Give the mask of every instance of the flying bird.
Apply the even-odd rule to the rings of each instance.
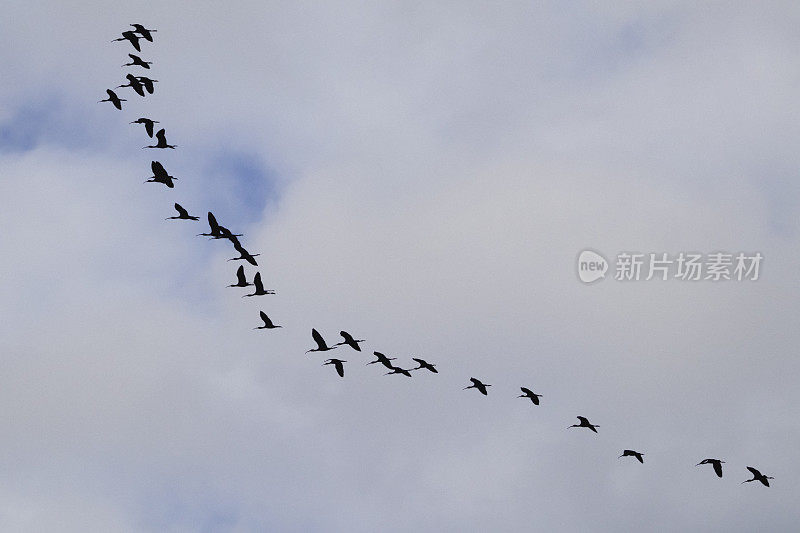
[[[323,363],[323,366],[333,364],[336,370],[340,377],[344,377],[344,371],[343,364],[347,361],[338,359],[332,358],[334,359],[329,359]]]
[[[158,31],[154,29],[146,29],[143,25],[139,24],[131,24],[130,26],[134,27],[134,32],[138,33],[146,40],[153,43],[153,39],[151,34]]]
[[[169,148],[174,149],[178,145],[169,145],[166,140],[165,133],[165,128],[161,128],[155,135],[158,141],[156,145],[149,145],[142,148],[158,148],[162,149]]]
[[[118,97],[114,91],[108,88],[106,91],[109,97],[109,98],[101,100],[97,103],[104,102],[111,102],[118,110],[122,110],[121,102],[128,100],[122,99]]]
[[[436,370],[435,365],[428,362],[422,359],[418,358],[411,358],[420,365],[409,370],[426,369],[433,373],[438,373],[438,370]]]
[[[360,352],[361,350],[358,344],[366,341],[362,340],[355,340],[348,332],[344,331],[340,331],[340,336],[344,337],[344,342],[337,343],[337,346],[346,344],[355,350]]]
[[[259,296],[266,295],[275,294],[275,290],[265,290],[262,282],[260,272],[257,272],[254,277],[253,283],[254,287],[254,293],[245,295],[243,297]]]
[[[160,162],[156,161],[151,161],[151,168],[154,175],[149,179],[145,182],[154,182],[166,184],[165,185],[170,188],[173,188],[174,186],[173,180],[177,179],[167,173],[163,166]]]
[[[209,211],[207,217],[210,229],[210,233],[202,233],[197,236],[202,236],[217,237],[220,233],[219,229],[219,225],[216,220],[215,216]]]
[[[260,311],[260,316],[265,325],[261,326],[253,329],[272,329],[281,328],[283,326],[274,324],[270,318],[262,311]]]
[[[520,387],[523,394],[518,397],[523,398],[530,398],[534,405],[539,405],[539,399],[542,395],[534,393],[529,389],[525,387]]]
[[[144,98],[145,94],[143,86],[139,79],[131,74],[127,74],[126,78],[129,82],[128,84],[124,84],[117,86],[117,88],[126,87],[130,87],[138,94]]]
[[[389,366],[389,367],[392,371],[385,374],[385,375],[396,374],[402,374],[408,377],[412,377],[412,376],[409,370],[398,367],[393,366]]]
[[[743,481],[742,484],[753,481],[760,481],[764,486],[768,487],[770,486],[768,480],[775,478],[760,473],[760,471],[753,467],[747,466],[746,468],[751,472],[754,477],[750,479]]]
[[[158,82],[158,81],[145,76],[140,76],[136,78],[144,87],[149,94],[154,94],[154,83]]]
[[[141,66],[142,68],[149,69],[152,62],[145,61],[137,55],[128,53],[128,57],[129,56],[133,62],[122,65],[123,67],[132,66]]]
[[[311,349],[306,352],[307,353],[321,351],[328,351],[336,348],[336,345],[329,347],[321,335],[317,330],[312,328],[312,339],[317,343],[317,348]]]
[[[240,265],[236,273],[237,279],[237,283],[227,286],[230,287],[246,287],[252,285],[251,283],[248,283],[246,279],[243,265]]]
[[[628,449],[624,450],[622,455],[618,456],[620,458],[628,456],[636,457],[636,458],[639,462],[643,464],[643,455],[645,454],[632,450]]]
[[[599,425],[595,425],[590,423],[587,418],[581,416],[577,416],[577,417],[581,424],[575,424],[567,428],[576,427],[583,427],[587,428],[596,433],[597,433],[596,428],[600,427]]]
[[[135,121],[129,123],[132,124],[143,124],[147,133],[148,137],[152,138],[154,130],[154,124],[159,123],[158,121],[153,120],[143,117],[141,117]]]
[[[141,48],[139,44],[140,37],[134,31],[128,30],[123,32],[122,33],[122,37],[112,40],[112,42],[119,41],[129,41],[137,51],[141,51]]]
[[[175,202],[174,207],[179,214],[178,216],[168,217],[165,219],[168,220],[173,219],[198,221],[200,219],[198,217],[189,215],[187,210],[177,203]]]
[[[391,369],[394,368],[390,361],[396,360],[396,358],[390,358],[379,352],[375,351],[372,353],[376,356],[376,360],[368,362],[367,365],[378,363],[382,364],[387,368]]]
[[[722,463],[726,462],[718,459],[705,459],[700,462],[695,466],[699,466],[705,464],[712,464],[714,471],[718,477],[722,478]]]
[[[229,259],[229,261],[240,260],[245,260],[249,263],[254,266],[258,266],[255,257],[261,254],[251,254],[245,249],[241,245],[237,240],[234,244],[234,248],[240,253],[240,257],[234,258]]]
[[[481,381],[475,378],[470,378],[470,381],[474,384],[462,389],[465,390],[471,388],[475,388],[480,391],[484,395],[488,395],[487,391],[487,387],[492,385],[482,383]]]

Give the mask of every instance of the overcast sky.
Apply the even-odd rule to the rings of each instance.
[[[364,531],[793,531],[800,522],[797,389],[800,381],[800,301],[798,297],[800,170],[800,9],[796,2],[606,2],[79,2],[4,2],[0,29],[0,530],[25,532]],[[615,281],[612,276],[588,286],[578,281],[575,258],[588,247],[613,260],[619,252],[760,252],[764,257],[758,281]],[[123,111],[96,102],[125,80],[128,42],[110,42],[135,21],[157,29],[154,43],[143,42],[141,56],[153,63],[156,93],[143,99],[123,87]],[[231,245],[198,237],[209,209],[259,258],[259,271],[276,296],[242,299],[247,290],[229,288],[237,265]],[[310,350],[312,326],[335,343],[342,328],[365,340],[362,354],[342,346],[332,354],[346,360],[344,380]],[[368,362],[374,349],[408,368],[418,356],[435,363],[441,373],[388,376]],[[135,118],[158,119],[177,150],[141,150],[150,141]],[[152,158],[178,178],[174,189],[148,183]],[[166,221],[176,201],[202,222]],[[774,477],[770,488],[748,482],[747,465]],[[600,425],[599,433],[567,428],[579,414]],[[723,479],[697,462],[705,458],[725,459]],[[285,328],[257,332],[260,309]],[[517,397],[521,385],[543,394],[540,407]],[[464,388],[474,376],[492,385],[486,397]],[[645,452],[645,464],[619,456],[626,447]]]

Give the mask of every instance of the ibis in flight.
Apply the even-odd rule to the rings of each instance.
[[[240,265],[236,272],[237,282],[238,283],[227,286],[229,287],[245,287],[253,285],[247,282],[244,270],[244,266]]]
[[[163,149],[167,148],[174,149],[178,145],[171,145],[167,143],[165,135],[165,128],[161,128],[155,135],[156,139],[158,141],[156,145],[149,145],[142,148],[158,148]]]
[[[523,394],[518,397],[523,398],[527,398],[531,399],[532,403],[535,405],[539,405],[539,399],[542,395],[534,393],[529,389],[525,387],[520,387]]]
[[[249,263],[254,266],[258,266],[255,257],[261,254],[250,254],[237,240],[234,244],[234,248],[240,253],[240,257],[232,258],[228,261],[241,260],[245,260]]]
[[[396,374],[402,374],[408,377],[412,377],[412,376],[409,370],[394,366],[390,366],[391,372],[386,373],[385,375]]]
[[[265,290],[262,282],[260,272],[257,272],[254,277],[253,283],[254,287],[254,293],[245,295],[242,297],[247,297],[267,295],[275,294],[275,290]]]
[[[122,32],[122,37],[112,40],[112,42],[119,41],[129,41],[137,51],[141,51],[141,46],[140,48],[139,41],[140,37],[134,31],[129,30]]]
[[[347,361],[333,358],[325,361],[322,365],[328,365],[333,364],[336,370],[340,377],[344,377],[344,371],[343,364]]]
[[[428,362],[420,358],[411,358],[420,366],[418,366],[409,370],[417,370],[424,369],[428,370],[433,373],[438,373],[438,370],[436,370],[435,365]]]
[[[714,471],[718,477],[722,478],[722,463],[726,462],[721,460],[712,458],[710,459],[705,459],[700,462],[695,466],[699,466],[705,464],[712,464]]]
[[[176,219],[181,220],[189,220],[198,221],[200,217],[189,215],[187,210],[177,203],[175,203],[174,207],[179,214],[177,216],[167,217],[166,220]]]
[[[150,69],[151,62],[144,61],[142,58],[137,55],[128,53],[128,55],[132,61],[131,63],[127,63],[123,65],[121,65],[125,67],[130,66],[140,66],[146,69]]]
[[[470,378],[470,380],[473,384],[463,389],[464,390],[471,388],[475,388],[480,391],[484,395],[488,395],[487,391],[487,387],[492,385],[482,383],[481,381],[475,378]]]
[[[154,175],[149,179],[145,182],[152,182],[161,183],[165,184],[168,188],[173,188],[174,186],[173,180],[177,179],[167,173],[163,166],[160,162],[156,161],[151,161],[151,168]]]
[[[760,471],[753,467],[748,466],[746,467],[752,474],[754,478],[743,481],[742,484],[748,482],[757,481],[761,482],[764,486],[769,487],[768,479],[774,479],[773,477],[767,476],[759,472]]]
[[[253,329],[272,329],[281,328],[283,326],[274,324],[270,318],[262,311],[260,311],[260,316],[265,325],[261,326]]]
[[[376,360],[368,362],[367,365],[379,363],[390,369],[394,368],[390,361],[396,360],[396,358],[389,358],[380,352],[375,351],[372,353],[376,356]]]
[[[143,117],[141,117],[135,121],[129,123],[132,124],[143,124],[147,133],[148,137],[152,138],[154,130],[154,124],[159,123],[158,121],[153,120]]]
[[[149,42],[153,42],[152,34],[158,31],[154,29],[146,29],[143,25],[139,24],[130,24],[134,29],[133,31],[140,34],[143,38]]]
[[[149,94],[154,94],[154,83],[158,82],[158,81],[145,76],[140,76],[136,78],[144,87]]]
[[[328,351],[334,349],[338,347],[338,345],[334,345],[329,347],[322,336],[317,330],[312,328],[312,337],[316,344],[317,344],[317,348],[310,349],[305,353]]]
[[[129,82],[128,84],[124,84],[117,86],[117,88],[126,87],[130,87],[138,94],[144,98],[145,94],[143,86],[139,79],[131,74],[127,74],[126,78]]]
[[[635,457],[639,462],[643,464],[643,455],[645,454],[632,450],[627,449],[623,451],[623,453],[618,457],[620,458],[628,456]]]
[[[357,351],[361,351],[361,350],[358,344],[366,340],[355,340],[348,332],[344,331],[340,331],[340,335],[344,340],[344,342],[337,343],[337,346],[346,344],[352,348]]]
[[[596,428],[600,427],[599,425],[595,425],[590,423],[587,418],[581,416],[577,416],[577,417],[581,424],[575,424],[567,428],[578,427],[578,428],[582,427],[587,428],[596,433],[597,433]]]
[[[118,97],[114,91],[108,88],[106,91],[109,97],[109,98],[101,100],[98,102],[111,102],[118,110],[122,110],[121,102],[126,101],[126,99],[122,99]]]

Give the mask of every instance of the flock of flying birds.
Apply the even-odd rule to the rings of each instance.
[[[228,240],[240,255],[228,261],[245,261],[253,266],[258,267],[256,258],[260,254],[252,254],[244,248],[238,238],[242,236],[219,224],[212,213],[208,212],[209,231],[198,235],[217,239]],[[397,374],[412,378],[412,372],[422,370],[438,373],[435,365],[421,358],[412,358],[417,366],[410,368],[403,368],[392,363],[397,358],[391,358],[378,351],[373,351],[374,359],[366,364],[382,364],[388,371],[386,375]],[[359,344],[366,341],[362,339],[357,340],[347,331],[339,332],[344,341],[329,345],[316,329],[312,329],[311,334],[316,347],[305,352],[327,352],[346,344],[354,351],[361,352]],[[158,30],[145,28],[142,24],[132,24],[133,30],[124,31],[115,41],[128,41],[137,52],[141,52],[141,41],[153,42],[153,34]],[[243,297],[263,296],[275,294],[274,290],[265,289],[259,272],[255,273],[252,283],[248,283],[243,264],[236,270],[236,282],[228,287],[253,287],[254,292]],[[177,145],[168,144],[164,127],[154,133],[154,126],[158,121],[142,117],[130,123],[143,125],[149,138],[156,137],[156,144],[143,147],[153,149],[175,149]],[[159,81],[146,76],[136,76],[129,73],[125,78],[128,82],[114,88],[128,87],[141,97],[154,93],[154,84]],[[153,175],[146,182],[161,183],[172,189],[176,178],[168,173],[159,161],[151,161]],[[768,487],[771,478],[755,468],[747,466],[753,477],[741,483],[757,481]],[[486,396],[491,385],[473,377],[465,389],[474,389]],[[149,71],[151,63],[134,54],[129,53],[130,62],[123,67],[139,67]],[[722,465],[725,461],[714,458],[706,458],[695,466],[710,464],[718,477],[723,475]],[[592,423],[585,416],[577,416],[579,422],[567,428],[585,428],[595,433],[600,426]],[[111,102],[118,110],[122,110],[122,103],[128,100],[119,97],[113,89],[107,89],[108,98],[99,102]],[[180,204],[174,203],[178,215],[167,219],[198,221],[199,217],[190,215]],[[539,406],[541,395],[526,387],[520,387],[522,394],[518,397],[530,399],[533,405]],[[322,365],[333,365],[339,376],[343,378],[345,359],[329,358]],[[275,329],[283,327],[274,323],[266,313],[259,311],[263,325],[253,329]],[[626,448],[619,457],[632,457],[644,464],[644,453]]]

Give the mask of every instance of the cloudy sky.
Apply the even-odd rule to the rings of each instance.
[[[130,532],[259,531],[790,531],[800,522],[797,393],[800,381],[798,300],[800,125],[800,9],[795,2],[650,2],[643,6],[617,2],[188,2],[10,2],[0,18],[0,311],[0,531]],[[576,276],[576,256],[588,247],[613,260],[618,252],[760,252],[764,258],[757,282],[614,281],[583,285]],[[153,63],[156,93],[143,99],[127,88],[122,112],[96,101],[125,80],[128,42],[110,42],[135,21],[159,30],[140,55]],[[243,299],[234,283],[234,252],[227,243],[198,238],[210,209],[224,225],[242,233],[273,296]],[[365,340],[363,354],[343,346],[333,354],[347,360],[344,380],[310,350],[312,326],[334,343],[341,328]],[[439,375],[389,376],[367,362],[373,349],[396,357],[403,367],[419,356],[438,364]],[[154,153],[141,126],[127,124],[142,115],[158,119],[179,149]],[[178,178],[175,189],[145,183],[154,157]],[[202,222],[165,221],[177,200]],[[726,460],[723,479],[695,463],[709,456]],[[747,465],[775,477],[770,488],[748,482]],[[472,375],[492,384],[487,397],[463,389]],[[579,414],[600,425],[599,433],[567,428]],[[254,332],[261,309],[285,328]],[[517,397],[521,385],[543,394],[540,407]],[[627,447],[645,452],[645,464],[617,457]]]

